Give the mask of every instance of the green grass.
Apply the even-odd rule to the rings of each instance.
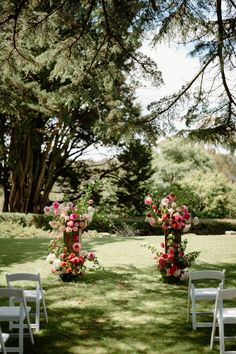
[[[29,337],[25,341],[25,354],[134,354],[219,354],[218,344],[214,345],[214,350],[210,350],[209,346],[210,338],[210,328],[205,328],[194,331],[186,321],[187,289],[186,283],[179,285],[162,284],[159,280],[159,275],[154,264],[153,256],[143,244],[152,244],[158,246],[163,240],[162,236],[153,236],[132,238],[100,237],[87,238],[83,240],[83,249],[96,251],[100,263],[104,266],[104,270],[96,273],[88,273],[77,283],[63,283],[54,275],[50,273],[50,265],[46,262],[48,238],[46,233],[30,238],[26,232],[28,238],[0,238],[1,255],[0,260],[0,286],[5,286],[4,272],[26,271],[40,272],[46,292],[46,299],[49,316],[49,324],[42,322],[40,332],[35,335],[35,347],[30,344]],[[198,250],[202,252],[195,265],[195,269],[226,269],[226,287],[236,287],[236,266],[235,262],[236,246],[236,235],[198,236],[190,234],[187,251]]]

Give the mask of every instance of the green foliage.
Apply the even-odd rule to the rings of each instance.
[[[220,164],[219,154],[215,154],[198,144],[194,144],[182,139],[169,139],[159,145],[160,150],[154,154],[154,164],[156,171],[153,177],[155,186],[150,193],[159,199],[171,191],[175,193],[180,202],[188,205],[193,215],[203,218],[236,218],[236,204],[234,196],[236,191],[236,184],[232,181],[234,176],[233,171],[229,174],[227,168],[223,175],[222,163]],[[227,166],[227,159],[235,164],[236,160],[231,156],[224,155],[224,166]]]
[[[0,54],[1,67],[0,92],[0,147],[4,161],[0,170],[0,182],[11,197],[5,199],[4,211],[40,213],[48,202],[49,195],[58,178],[65,179],[64,189],[69,193],[68,180],[75,192],[82,179],[88,180],[90,176],[82,162],[75,167],[75,163],[91,145],[98,143],[112,146],[125,141],[128,135],[132,137],[140,119],[140,107],[135,102],[134,85],[128,84],[127,76],[135,65],[135,60],[129,60],[129,53],[135,53],[140,46],[139,35],[143,32],[146,20],[142,11],[142,4],[132,2],[121,7],[115,2],[105,3],[85,1],[81,2],[69,1],[38,3],[31,1],[23,2],[20,7],[13,7],[10,1],[4,0],[0,7],[2,11],[0,18],[1,30],[0,41],[3,49]],[[151,67],[154,75],[154,64],[139,55],[141,67]],[[113,18],[108,28],[107,18]],[[12,18],[17,20],[12,28]],[[12,35],[15,39],[11,42]]]
[[[151,165],[152,155],[151,149],[149,146],[145,145],[138,140],[135,140],[130,142],[128,146],[124,148],[123,152],[117,157],[119,165],[119,169],[116,174],[111,174],[112,186],[114,192],[115,190],[114,197],[116,206],[122,211],[123,215],[138,215],[142,214],[145,208],[143,203],[143,199],[151,183],[150,179],[153,173]]]

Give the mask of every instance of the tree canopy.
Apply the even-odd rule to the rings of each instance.
[[[0,89],[1,100],[0,105],[0,148],[1,160],[0,181],[4,188],[5,203],[4,211],[40,212],[48,200],[50,191],[59,176],[63,176],[67,168],[82,155],[88,146],[97,142],[107,145],[118,144],[139,134],[148,134],[150,140],[160,134],[174,131],[177,119],[182,118],[186,124],[185,132],[194,137],[227,142],[233,150],[235,146],[235,82],[233,78],[235,66],[235,45],[236,5],[233,0],[200,1],[186,0],[171,1],[137,0],[126,1],[120,0],[56,0],[3,0],[0,4],[0,60],[1,64]],[[140,108],[135,102],[135,88],[139,79],[150,78],[157,86],[162,84],[161,74],[153,61],[143,55],[140,49],[146,34],[153,37],[153,44],[163,40],[177,41],[177,44],[189,45],[192,53],[200,58],[201,66],[193,80],[185,85],[180,92],[152,104],[148,116],[141,117]]]

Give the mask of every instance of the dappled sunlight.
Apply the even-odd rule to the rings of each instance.
[[[148,249],[142,247],[143,239],[124,238],[105,243],[95,239],[85,239],[86,248],[96,248],[98,258],[105,268],[97,272],[88,272],[75,283],[64,283],[58,277],[50,272],[50,267],[46,261],[47,249],[47,239],[14,240],[21,262],[17,264],[16,253],[12,242],[2,243],[2,253],[9,256],[1,259],[1,270],[0,281],[4,281],[3,273],[10,270],[29,269],[40,271],[46,295],[46,300],[49,318],[49,323],[42,322],[41,329],[35,336],[36,345],[32,347],[28,340],[25,341],[25,354],[52,354],[56,353],[71,354],[179,354],[219,354],[217,344],[212,351],[209,347],[210,335],[210,328],[202,328],[197,331],[192,331],[190,323],[186,323],[187,295],[187,282],[177,285],[172,285],[160,282],[153,256]],[[236,264],[229,261],[232,250],[229,246],[222,245],[226,257],[225,262],[218,264],[214,254],[208,256],[208,260],[205,259],[205,248],[209,249],[215,245],[214,238],[212,235],[197,246],[203,250],[194,269],[205,269],[226,268],[226,286],[236,286]],[[189,239],[190,248],[195,244],[196,238],[191,235]],[[160,238],[150,237],[145,240],[159,243]],[[236,250],[236,239],[230,240],[232,249],[234,244]],[[105,254],[109,248],[109,254]]]

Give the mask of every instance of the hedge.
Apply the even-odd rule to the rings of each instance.
[[[144,217],[128,218],[101,218],[100,220],[98,216],[89,224],[87,230],[95,230],[98,232],[105,232],[121,234],[138,235],[142,236],[149,235],[161,235],[163,233],[161,228],[154,228],[144,221]],[[200,223],[196,226],[193,226],[190,231],[197,234],[208,235],[206,234],[212,235],[223,234],[227,231],[236,231],[236,219],[200,219]],[[40,228],[44,230],[49,230],[50,228],[48,223],[49,219],[46,215],[42,214],[4,213],[0,213],[0,222],[2,221],[16,223],[23,225],[25,227],[34,225],[36,228]]]

